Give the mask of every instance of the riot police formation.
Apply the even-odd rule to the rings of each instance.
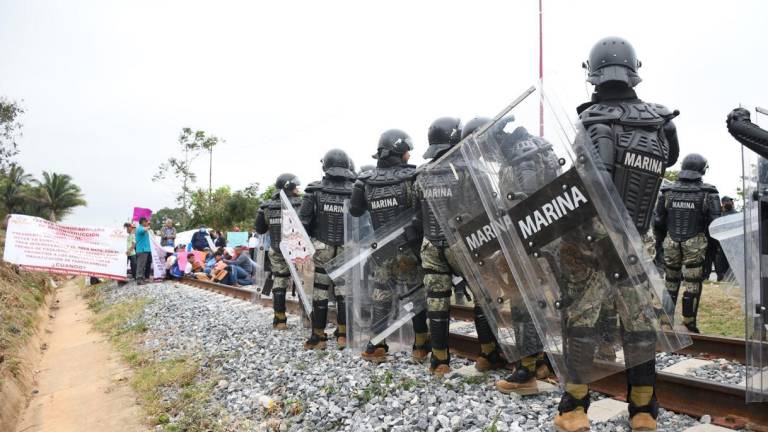
[[[646,103],[637,97],[634,88],[641,80],[638,71],[640,64],[631,45],[626,40],[610,37],[597,42],[584,65],[588,72],[587,81],[596,87],[590,101],[577,108],[582,125],[591,139],[592,150],[602,163],[606,176],[612,180],[633,222],[640,233],[645,233],[650,226],[654,208],[654,199],[658,193],[665,169],[676,162],[679,151],[675,127],[671,120],[677,115],[661,105]],[[571,373],[555,418],[555,427],[566,431],[589,430],[589,423],[586,413],[589,406],[589,389],[587,376],[594,363],[594,353],[598,345],[596,324],[602,309],[597,308],[572,319],[566,319],[566,364]],[[633,321],[639,318],[630,312],[618,315],[623,329],[632,328],[622,332],[625,361],[629,367],[627,373],[629,410],[631,427],[636,430],[655,430],[658,407],[655,394],[655,359],[638,362],[634,357],[645,359],[649,350],[653,351],[656,342],[654,329]],[[579,271],[577,267],[593,267],[597,264],[582,256],[575,256],[573,272]],[[567,289],[573,292],[590,292],[584,281],[572,280]]]
[[[654,226],[656,242],[663,242],[666,287],[672,301],[667,314],[672,317],[681,284],[684,288],[682,303],[683,322],[689,331],[699,333],[696,320],[703,278],[708,276],[712,261],[705,262],[710,250],[714,250],[714,242],[709,238],[707,228],[714,219],[720,216],[720,201],[717,190],[714,186],[701,182],[707,168],[707,161],[703,156],[694,153],[686,156],[683,160],[678,180],[662,189],[662,195],[657,204]]]
[[[257,234],[270,233],[270,243],[269,258],[271,265],[273,311],[274,309],[273,329],[282,330],[287,330],[286,303],[287,288],[290,282],[290,270],[280,250],[282,210],[280,191],[284,191],[289,198],[294,208],[298,208],[301,204],[299,193],[300,180],[295,175],[287,173],[279,176],[275,182],[276,192],[272,198],[264,203],[259,210],[256,220],[255,227]]]
[[[374,156],[377,161],[376,168],[360,174],[354,186],[350,203],[350,214],[355,217],[359,217],[369,212],[373,229],[377,230],[396,219],[404,211],[415,206],[415,193],[414,186],[416,167],[407,163],[413,146],[410,137],[402,130],[392,129],[384,132],[379,139],[377,152]],[[418,250],[421,243],[421,233],[416,230],[417,226],[413,224],[402,237],[403,244],[398,246],[394,255],[374,263],[373,320],[377,326],[387,323],[387,317],[391,313],[394,280],[405,281],[410,284],[418,283],[420,262]],[[421,363],[427,359],[429,348],[429,332],[426,320],[426,310],[414,315],[412,320],[415,337],[411,358]],[[388,349],[387,343],[383,341],[376,345],[370,343],[362,355],[363,359],[373,362],[386,361]],[[385,328],[374,328],[377,334]]]
[[[429,373],[440,376],[450,372],[449,330],[451,299],[456,282],[466,270],[444,231],[448,225],[434,212],[442,203],[475,193],[468,168],[453,164],[439,165],[465,139],[492,120],[478,117],[463,126],[458,118],[444,117],[435,120],[428,129],[427,163],[419,169],[408,163],[413,146],[407,133],[396,129],[386,131],[379,138],[375,166],[363,166],[357,176],[349,157],[341,150],[330,150],[323,158],[324,179],[310,184],[302,200],[298,195],[298,179],[289,173],[279,176],[275,187],[288,195],[316,249],[310,335],[304,349],[325,349],[328,305],[332,289],[337,307],[336,347],[345,347],[345,286],[335,285],[326,272],[326,264],[345,250],[344,201],[349,199],[349,215],[358,218],[367,214],[375,232],[412,210],[416,214],[397,241],[392,255],[379,255],[366,271],[373,282],[371,316],[374,323],[386,322],[393,304],[395,279],[423,285],[426,298],[426,310],[412,317],[414,336],[412,358],[421,363],[429,358]],[[677,162],[680,149],[673,120],[679,113],[640,99],[633,88],[641,81],[638,71],[640,63],[628,41],[612,37],[598,41],[586,61],[587,81],[596,87],[590,101],[576,108],[588,148],[603,178],[613,184],[637,232],[645,236],[652,225],[658,248],[662,249],[669,300],[663,307],[673,307],[682,284],[684,325],[694,333],[703,274],[701,267],[710,242],[706,226],[721,213],[717,190],[701,181],[708,163],[698,154],[685,156],[678,181],[661,186],[665,170]],[[602,354],[603,334],[618,334],[623,351],[623,360],[626,365],[630,422],[632,430],[655,430],[658,410],[654,351],[658,330],[625,298],[620,308],[615,298],[600,298],[601,286],[609,277],[598,255],[574,247],[581,227],[544,252],[557,254],[558,287],[570,304],[560,317],[563,333],[564,391],[553,423],[559,431],[588,431],[590,371]],[[564,161],[556,156],[549,142],[528,132],[510,117],[496,122],[490,131],[499,146],[498,181],[500,189],[513,192],[508,199],[519,203],[559,178]],[[540,336],[524,299],[510,300],[514,340],[525,345],[526,354],[512,365],[506,361],[489,315],[499,310],[485,310],[482,302],[475,302],[475,324],[482,351],[474,366],[480,371],[507,368],[513,372],[495,384],[502,393],[536,391],[536,379],[548,374]],[[274,328],[286,329],[285,300],[290,271],[280,252],[281,201],[278,193],[260,208],[256,223],[257,233],[271,233],[270,260],[272,264]],[[750,122],[747,110],[736,109],[727,117],[728,130],[747,147],[768,156],[768,133]],[[388,360],[387,341],[369,344],[361,355],[364,360],[376,363]],[[480,288],[463,282],[477,300]],[[723,207],[733,211],[733,200],[723,199]],[[500,271],[498,263],[481,271]],[[506,275],[494,282],[513,280]]]
[[[299,217],[306,231],[312,239],[315,249],[314,261],[315,265],[311,321],[312,333],[304,345],[304,349],[323,349],[326,345],[325,329],[327,322],[329,290],[334,289],[337,314],[337,327],[334,335],[339,349],[346,347],[346,318],[345,293],[343,285],[335,285],[325,270],[326,263],[343,252],[345,240],[344,209],[344,202],[350,198],[356,175],[353,170],[351,161],[344,151],[335,148],[327,152],[322,160],[323,177],[321,181],[311,183],[307,185],[299,213]]]

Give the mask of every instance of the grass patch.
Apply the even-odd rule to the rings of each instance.
[[[209,403],[215,383],[214,377],[207,377],[202,373],[199,361],[189,356],[182,356],[158,361],[151,353],[141,349],[140,343],[148,327],[143,319],[143,311],[150,300],[143,298],[116,304],[105,304],[99,285],[83,287],[83,295],[95,313],[93,324],[96,329],[105,334],[122,357],[133,368],[133,375],[130,381],[152,426],[161,425],[164,431],[216,431],[223,430],[223,426],[214,420],[223,416],[221,412],[212,412]]]
[[[461,381],[465,384],[472,385],[478,385],[486,383],[488,379],[488,374],[486,373],[482,373],[482,374],[474,376],[464,376]]]
[[[706,281],[703,286],[697,324],[702,334],[720,335],[739,338],[743,338],[745,330],[744,301],[741,289],[737,284],[735,286],[722,282],[718,283]]]
[[[497,424],[501,411],[498,411],[491,423],[490,425],[483,428],[483,432],[498,432]]]
[[[18,377],[22,369],[22,363],[18,357],[19,350],[24,346],[36,330],[38,323],[39,310],[44,303],[46,296],[54,290],[51,285],[46,282],[50,275],[43,273],[27,272],[0,259],[0,377],[7,376]],[[5,231],[0,231],[0,244],[5,242]]]
[[[392,371],[387,371],[382,374],[374,374],[367,386],[357,392],[355,396],[362,405],[369,403],[373,399],[377,397],[381,399],[385,398],[391,393],[401,390],[409,391],[414,388],[419,387],[423,387],[428,384],[423,381],[406,377],[402,377],[396,381]]]

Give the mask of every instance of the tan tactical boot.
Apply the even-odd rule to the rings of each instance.
[[[425,348],[414,348],[412,352],[412,360],[419,363],[424,363],[428,358],[429,353],[430,351]]]
[[[505,368],[508,366],[508,363],[504,357],[500,354],[498,350],[495,350],[491,352],[486,354],[482,354],[476,358],[475,363],[475,369],[481,372]]]
[[[428,370],[430,374],[440,377],[442,377],[452,372],[452,370],[450,366],[446,364],[440,364],[435,367],[430,366]]]
[[[313,333],[311,337],[304,343],[304,350],[322,350],[326,348],[326,341],[322,340],[317,334]]]
[[[585,412],[580,407],[575,410],[563,413],[557,413],[554,420],[554,427],[560,432],[585,432],[590,430],[589,420]]]
[[[278,322],[273,324],[273,329],[278,330],[287,330],[288,328],[287,324],[284,322]]]
[[[340,350],[342,350],[346,348],[346,337],[344,336],[337,336],[336,338],[337,348]]]
[[[388,349],[386,345],[381,346],[375,346],[369,343],[366,350],[361,353],[361,357],[365,360],[374,363],[380,363],[388,361],[388,354],[387,356]]]
[[[506,394],[515,393],[522,395],[538,394],[538,386],[535,374],[523,366],[519,366],[514,372],[496,383],[496,386],[499,391]]]
[[[642,412],[634,415],[630,420],[630,424],[632,431],[657,431],[657,423],[651,414]]]

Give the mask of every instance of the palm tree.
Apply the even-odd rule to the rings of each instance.
[[[83,206],[87,204],[83,197],[80,188],[72,182],[72,177],[66,174],[49,173],[43,170],[43,182],[35,180],[36,185],[35,198],[42,211],[43,216],[47,217],[51,221],[56,222],[72,212],[73,209],[78,206]]]
[[[9,170],[3,177],[2,182],[2,190],[0,198],[5,206],[6,212],[10,214],[19,209],[26,199],[26,188],[32,180],[32,175],[26,173],[22,167],[14,163],[10,165]]]

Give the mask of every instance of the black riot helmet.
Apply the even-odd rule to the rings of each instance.
[[[701,179],[706,172],[708,165],[707,159],[701,155],[696,153],[692,153],[685,156],[682,162],[681,170],[678,176],[679,179],[686,180],[696,180]]]
[[[332,149],[327,152],[321,161],[322,163],[324,173],[329,176],[334,177],[343,177],[353,179],[356,177],[354,171],[351,160],[343,150],[337,149]]]
[[[460,119],[451,117],[441,117],[434,121],[430,126],[428,130],[428,140],[429,146],[423,157],[427,159],[437,158],[449,149],[460,142],[461,138],[461,123]]]
[[[637,59],[634,48],[627,40],[617,37],[606,37],[595,44],[590,52],[588,60],[582,65],[588,72],[588,76],[587,81],[592,84],[597,85],[612,81],[617,81],[625,83],[630,87],[634,87],[642,81],[637,72],[638,68],[641,66],[641,62]]]
[[[293,174],[288,173],[284,173],[279,176],[276,181],[275,186],[279,192],[281,189],[287,192],[291,191],[297,187],[301,184],[297,176]]]
[[[473,133],[478,129],[493,121],[492,119],[485,117],[475,117],[465,124],[462,131],[461,136],[462,140]]]
[[[383,159],[392,156],[398,156],[400,157],[407,152],[413,150],[413,145],[411,139],[408,134],[401,130],[397,129],[390,129],[381,134],[378,144],[377,154],[373,156],[376,159]]]

